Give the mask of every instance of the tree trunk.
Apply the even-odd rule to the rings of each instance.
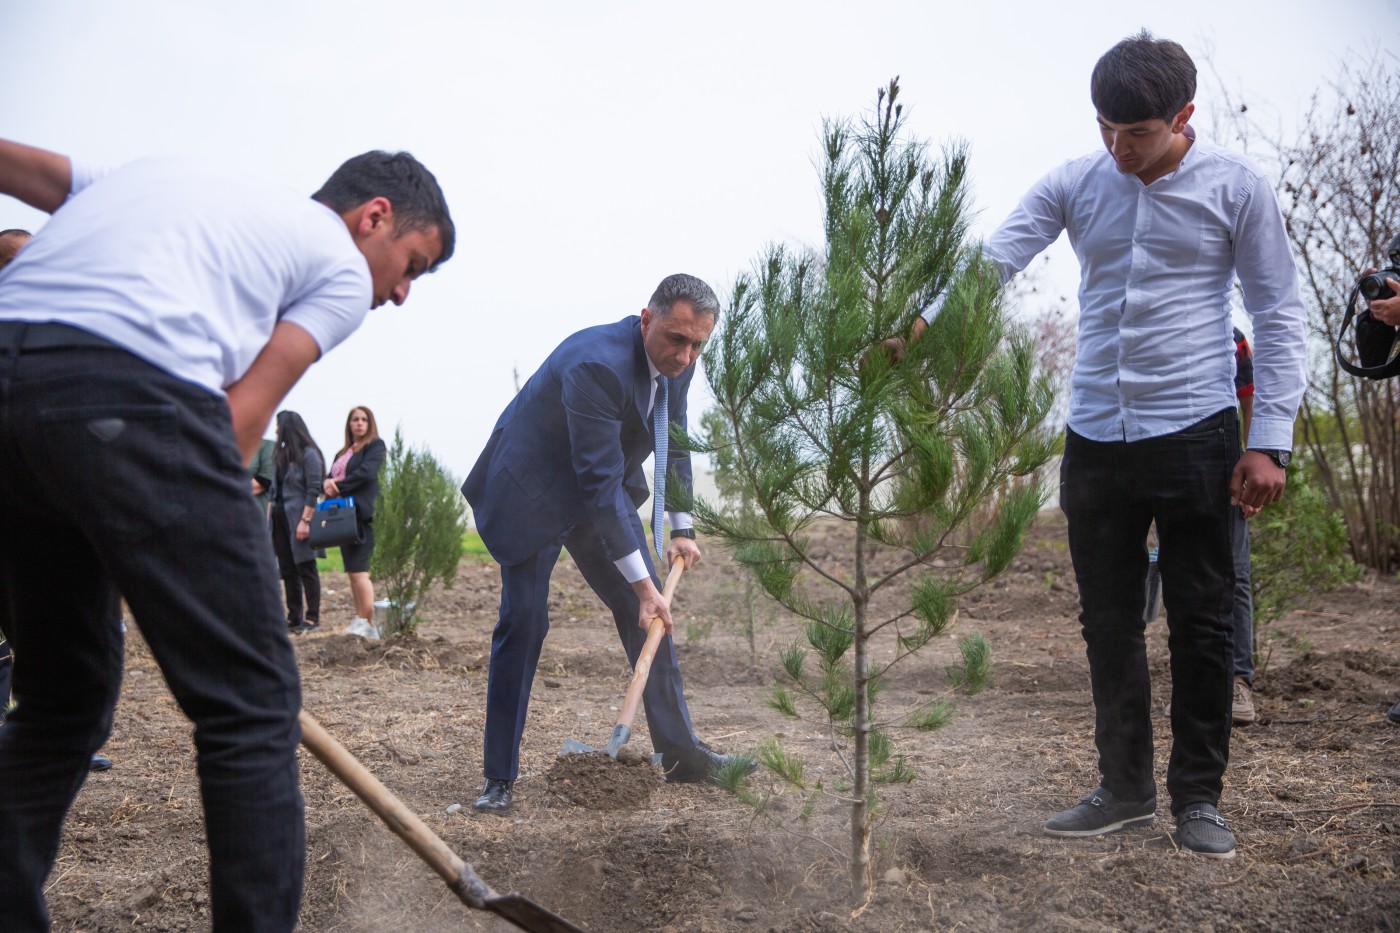
[[[869,734],[871,721],[867,677],[867,639],[866,625],[869,595],[867,585],[865,561],[866,530],[863,522],[856,522],[855,583],[853,599],[853,678],[855,687],[854,728],[854,774],[852,797],[850,877],[855,898],[863,902],[868,894],[870,877],[869,854],[869,822],[868,803],[870,791]],[[868,515],[868,493],[862,493],[861,512]]]

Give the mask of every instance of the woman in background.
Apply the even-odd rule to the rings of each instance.
[[[269,519],[272,539],[284,586],[289,630],[295,633],[313,631],[318,627],[320,612],[320,583],[315,554],[309,545],[310,519],[314,514],[324,475],[324,458],[300,415],[291,411],[281,411],[276,417],[276,446],[273,460],[274,470],[270,492]]]
[[[322,488],[326,496],[337,498],[353,497],[362,536],[361,543],[341,547],[341,554],[348,577],[356,615],[345,632],[371,638],[379,638],[380,632],[374,621],[374,590],[369,575],[369,567],[374,545],[373,520],[375,502],[379,493],[379,474],[386,456],[386,445],[379,437],[373,413],[366,406],[357,406],[350,411],[345,428],[345,447],[338,452]]]

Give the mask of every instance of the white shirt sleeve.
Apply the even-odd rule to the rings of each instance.
[[[1014,210],[997,228],[983,246],[983,257],[995,265],[1003,286],[1026,267],[1033,258],[1055,242],[1065,227],[1063,203],[1071,185],[1071,164],[1058,167],[1043,177],[1027,192]],[[946,300],[946,289],[920,315],[931,324]]]
[[[68,197],[70,198],[77,194],[97,180],[108,174],[111,170],[111,166],[91,164],[69,157],[70,167],[70,189]]]
[[[615,565],[629,583],[635,583],[650,576],[640,548],[614,561]]]
[[[1258,178],[1244,200],[1234,231],[1235,270],[1242,289],[1245,309],[1253,321],[1256,402],[1248,442],[1251,449],[1292,449],[1295,417],[1306,387],[1306,343],[1298,337],[1306,331],[1306,310],[1301,299],[1289,239],[1276,196],[1262,178]]]
[[[323,355],[329,352],[357,329],[369,312],[372,301],[372,288],[366,267],[347,263],[334,271],[309,293],[299,298],[280,315],[278,319],[298,324],[312,336]]]
[[[1065,203],[1072,186],[1072,174],[1079,165],[1075,162],[1059,166],[1048,173],[1032,186],[1009,216],[1000,224],[984,245],[983,256],[997,266],[1002,282],[1006,282],[1028,265],[1032,259],[1053,243],[1065,229]]]
[[[633,583],[650,576],[640,549],[614,560],[614,564],[628,582]],[[694,527],[693,517],[690,513],[671,511],[667,511],[671,529],[689,529]]]

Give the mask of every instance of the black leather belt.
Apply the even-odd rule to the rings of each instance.
[[[69,325],[54,323],[32,323],[20,321],[0,321],[0,345],[6,353],[15,354],[25,351],[38,351],[88,347],[96,348],[119,349],[115,344],[95,334]]]

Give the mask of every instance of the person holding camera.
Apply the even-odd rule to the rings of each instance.
[[[1364,274],[1361,290],[1366,299],[1366,310],[1358,317],[1357,328],[1358,349],[1364,365],[1375,365],[1384,361],[1396,336],[1396,328],[1400,326],[1400,281],[1391,276],[1400,276],[1400,269],[1391,268],[1384,270],[1369,268]],[[1392,255],[1396,251],[1393,244]]]
[[[1154,822],[1157,801],[1143,604],[1148,564],[1145,537],[1155,519],[1169,635],[1172,744],[1166,779],[1179,845],[1187,852],[1218,859],[1235,856],[1235,838],[1217,808],[1230,748],[1233,674],[1234,512],[1264,508],[1283,494],[1296,414],[1304,390],[1306,319],[1284,222],[1271,183],[1250,159],[1200,139],[1191,125],[1197,68],[1181,45],[1143,32],[1114,45],[1095,65],[1089,87],[1103,150],[1058,165],[1036,183],[985,244],[982,255],[1005,282],[1066,232],[1081,266],[1080,321],[1059,493],[1077,582],[1094,707],[1099,786],[1043,825],[1049,836],[1091,837]],[[1241,454],[1234,387],[1229,296],[1237,279],[1254,326],[1256,393],[1248,449]],[[942,308],[936,301],[913,326],[916,337]]]
[[[1388,378],[1398,374],[1394,371],[1400,333],[1400,234],[1389,243],[1387,250],[1391,267],[1379,270],[1374,267],[1365,270],[1352,295],[1352,301],[1359,295],[1365,299],[1366,307],[1356,318],[1355,335],[1360,367],[1348,365],[1338,347],[1338,360],[1349,373],[1375,379]],[[1400,700],[1386,714],[1391,722],[1400,723]]]
[[[1367,268],[1352,293],[1352,302],[1359,295],[1366,301],[1366,308],[1357,316],[1355,334],[1358,356],[1364,371],[1348,365],[1342,360],[1343,368],[1355,375],[1363,375],[1369,378],[1388,378],[1397,374],[1394,362],[1397,355],[1397,338],[1400,326],[1400,234],[1388,244],[1387,250],[1390,266],[1384,269]],[[1352,307],[1349,303],[1348,316]]]
[[[1372,319],[1393,327],[1400,326],[1400,282],[1387,276],[1385,281],[1391,294],[1388,298],[1377,298],[1367,302],[1367,312]]]
[[[1390,357],[1394,349],[1400,325],[1400,267],[1400,235],[1388,246],[1392,266],[1384,270],[1368,268],[1357,288],[1366,299],[1366,310],[1357,318],[1356,333],[1358,352],[1363,366],[1382,366]],[[1388,712],[1387,717],[1391,722],[1400,723],[1400,700]]]

